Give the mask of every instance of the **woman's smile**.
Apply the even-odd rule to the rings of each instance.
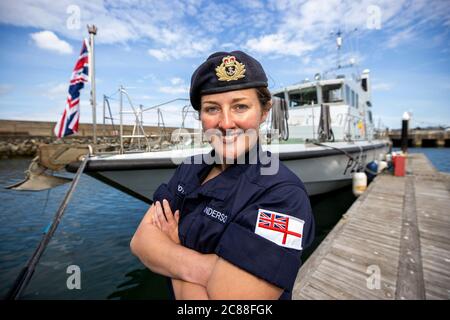
[[[248,151],[257,141],[257,137],[259,132],[259,126],[266,118],[268,111],[263,110],[259,102],[256,89],[248,89],[221,93],[202,96],[202,104],[200,116],[203,128],[207,137],[209,136],[212,145],[216,152],[224,159],[236,159],[241,155]]]
[[[243,131],[244,130],[240,130],[237,132],[228,132],[224,135],[222,137],[223,144],[232,144],[237,141],[238,138],[242,135]]]

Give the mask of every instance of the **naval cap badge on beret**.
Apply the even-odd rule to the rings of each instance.
[[[230,52],[217,52],[209,56],[204,63],[201,64],[193,74],[191,79],[190,98],[192,106],[198,111],[200,108],[201,96],[205,94],[210,94],[219,93],[236,90],[268,86],[268,81],[263,68],[259,62],[249,55],[241,51],[234,51]]]

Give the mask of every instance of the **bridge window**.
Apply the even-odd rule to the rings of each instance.
[[[317,92],[316,87],[307,87],[309,88],[304,88],[299,91],[295,92],[290,92],[289,95],[290,107],[297,107],[306,105],[317,104]]]
[[[322,90],[323,102],[327,103],[342,102],[343,102],[343,93],[342,84],[335,84],[331,85],[326,85],[322,87]]]
[[[351,98],[350,89],[348,85],[345,85],[345,91],[346,103],[350,105],[351,103]]]
[[[361,82],[362,89],[367,92],[367,79],[365,78],[363,78]]]
[[[355,101],[355,107],[358,108],[359,108],[359,96],[360,95],[356,94]]]
[[[280,92],[282,93],[278,93],[273,96],[284,99],[284,92]]]
[[[351,92],[351,104],[354,108],[356,104],[355,103],[355,93],[352,89]]]

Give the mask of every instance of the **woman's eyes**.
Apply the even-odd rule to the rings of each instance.
[[[248,105],[243,104],[239,104],[239,105],[234,106],[234,109],[238,111],[238,112],[242,112],[248,110],[249,106],[248,108]]]
[[[213,114],[218,112],[219,110],[219,108],[214,106],[208,106],[210,107],[205,107],[205,111],[208,113],[209,113]]]
[[[215,106],[208,106],[204,108],[204,111],[209,114],[216,114],[220,112],[221,110],[219,107]],[[249,108],[249,106],[245,104],[239,104],[234,106],[233,105],[232,109],[237,112],[244,112],[248,110]]]

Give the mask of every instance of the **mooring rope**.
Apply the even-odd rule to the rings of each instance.
[[[10,300],[14,300],[18,299],[28,284],[41,257],[61,220],[65,210],[84,170],[89,159],[90,151],[82,161],[78,169],[69,189],[56,213],[52,223],[45,231],[43,236],[37,248],[26,265],[21,271],[8,294],[7,293],[6,299]]]
[[[289,133],[288,118],[289,118],[288,107],[284,99],[276,97],[272,97],[273,103],[272,109],[271,128],[273,130],[279,130],[279,137],[283,140],[287,141],[289,137]]]

